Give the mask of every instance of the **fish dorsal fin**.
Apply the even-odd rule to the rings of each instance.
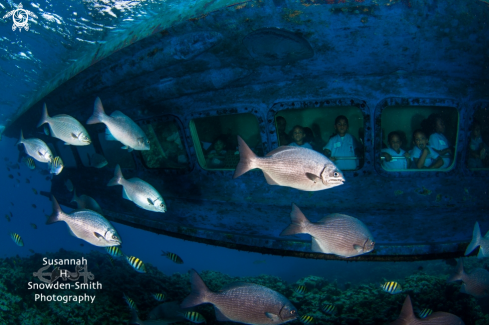
[[[216,319],[219,321],[233,321],[227,317],[215,306],[213,307],[215,307],[215,311]]]
[[[398,322],[400,320],[404,321],[406,322],[402,324],[411,324],[414,319],[415,321],[415,318],[411,301],[410,296],[408,295],[405,300],[400,314],[398,318]]]
[[[275,154],[285,151],[289,150],[293,150],[297,148],[298,147],[290,146],[281,146],[271,151],[265,155],[265,157],[269,157]]]
[[[126,190],[124,189],[126,188],[123,188],[123,192],[122,194],[123,198],[128,200],[131,201],[132,201],[127,194]]]
[[[306,177],[315,183],[320,182],[322,182],[321,178],[318,176],[310,173],[306,173]]]
[[[329,253],[327,252],[326,252],[322,249],[321,248],[319,243],[315,237],[312,237],[311,246],[311,250],[314,252],[325,253]]]
[[[280,185],[274,181],[266,172],[262,170],[264,175],[267,182],[267,184],[272,185]]]
[[[265,312],[265,315],[274,322],[276,322],[280,321],[280,317],[279,319],[278,315],[268,312]]]
[[[256,286],[260,286],[258,285],[253,283],[243,282],[233,282],[235,283],[231,283],[222,287],[221,290],[218,290],[221,292],[237,288],[241,287]]]

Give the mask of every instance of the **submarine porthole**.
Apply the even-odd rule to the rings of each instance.
[[[364,144],[364,117],[362,112],[357,106],[343,106],[339,107],[314,107],[302,109],[291,109],[281,110],[275,117],[275,126],[277,129],[277,137],[280,145],[298,145],[305,146],[333,158],[337,166],[342,170],[358,170],[363,166],[365,149]],[[297,134],[301,127],[304,134],[302,141],[296,142],[301,137]]]
[[[260,133],[259,124],[256,116],[250,113],[241,114],[214,116],[195,119],[190,121],[190,129],[195,149],[198,162],[202,168],[210,170],[235,170],[240,158],[238,150],[237,136],[240,135],[256,155],[263,156],[264,152]]]
[[[481,107],[475,111],[470,127],[467,146],[467,161],[466,159],[467,168],[474,171],[479,170],[489,170],[489,164],[489,110],[485,107]]]
[[[457,142],[459,126],[459,115],[456,107],[408,106],[388,106],[382,111],[381,120],[381,127],[376,130],[379,134],[381,141],[381,150],[377,155],[381,160],[381,167],[388,172],[411,171],[447,171],[453,167],[457,150]],[[421,157],[426,147],[427,156]]]
[[[107,159],[108,164],[108,168],[115,168],[116,165],[119,164],[121,168],[135,168],[134,160],[132,154],[126,150],[121,150],[121,143],[117,141],[110,141],[106,139],[106,133],[99,133],[98,136],[99,141],[102,148],[104,157]]]

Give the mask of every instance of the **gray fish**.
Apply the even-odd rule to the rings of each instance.
[[[480,223],[476,222],[474,227],[472,240],[468,246],[465,252],[465,255],[469,255],[473,250],[479,246],[480,246],[479,252],[477,256],[478,258],[489,257],[489,230],[484,237],[481,237],[481,233],[479,224]]]
[[[74,194],[72,199],[71,202],[76,202],[78,207],[78,209],[86,209],[94,211],[100,214],[101,215],[103,215],[103,212],[101,208],[98,204],[93,198],[86,195],[82,195],[78,197],[76,194],[76,189],[74,189],[73,192]]]
[[[455,273],[451,275],[447,281],[448,282],[459,281],[460,279],[463,283],[460,291],[463,293],[466,293],[473,296],[477,298],[481,298],[489,296],[489,273],[486,269],[478,268],[474,269],[470,274],[464,273],[463,263],[462,259],[459,259],[456,269]]]
[[[101,123],[105,124],[107,128],[106,133],[106,140],[115,140],[119,141],[124,145],[121,149],[136,150],[150,150],[150,143],[146,135],[140,127],[126,115],[119,111],[115,111],[109,116],[105,114],[100,98],[97,97],[95,101],[93,115],[88,119],[87,124],[92,124]]]
[[[65,183],[66,188],[67,186],[68,191],[72,192],[74,189],[74,187],[70,179],[67,179]]]
[[[304,233],[312,235],[312,251],[329,254],[333,254],[344,257],[352,257],[367,253],[373,250],[375,245],[372,235],[366,226],[359,220],[353,217],[341,214],[331,214],[321,219],[315,223],[310,222],[295,204],[292,204],[292,210],[290,214],[291,219],[291,223],[287,228],[283,230],[280,236],[292,235]]]
[[[205,303],[210,303],[214,305],[215,309],[216,317],[218,321],[231,321],[249,324],[282,324],[297,319],[297,312],[295,308],[288,299],[279,293],[273,290],[263,286],[251,283],[237,282],[230,284],[224,287],[217,293],[210,291],[196,271],[192,269],[190,271],[191,291],[190,295],[182,302],[181,308],[188,308]]]
[[[62,157],[56,157],[49,163],[50,173],[52,174],[59,175],[63,169],[64,168],[64,164],[61,158]]]
[[[119,165],[117,165],[115,169],[114,176],[109,182],[107,186],[123,185],[123,198],[133,201],[134,203],[145,210],[157,212],[166,212],[166,205],[163,199],[156,189],[146,182],[138,178],[133,178],[126,180],[123,176]]]
[[[419,319],[415,317],[411,301],[409,294],[405,300],[400,314],[397,320],[389,324],[392,325],[464,325],[464,322],[458,317],[452,314],[444,312],[436,312],[427,317],[423,319]]]
[[[60,221],[66,222],[69,230],[72,235],[94,245],[99,247],[116,246],[123,244],[117,232],[108,220],[105,219],[102,215],[90,210],[76,210],[68,214],[63,212],[53,195],[51,197],[53,208],[53,212],[46,222],[46,224],[51,224]]]
[[[74,118],[68,115],[62,114],[51,117],[48,114],[47,107],[45,103],[44,105],[43,114],[40,121],[37,126],[38,127],[46,123],[49,125],[52,136],[57,138],[65,142],[65,145],[69,145],[82,146],[89,145],[91,142],[90,136],[84,127]]]
[[[129,324],[150,325],[158,325],[169,324],[177,322],[182,322],[186,320],[184,316],[184,311],[182,310],[177,302],[167,302],[159,305],[150,311],[148,315],[148,320],[142,321],[139,319],[136,311],[132,311],[132,318]]]
[[[239,135],[238,137],[240,160],[234,173],[233,180],[252,169],[258,168],[262,170],[268,184],[289,187],[305,191],[317,191],[331,188],[342,184],[345,180],[341,171],[325,156],[313,150],[305,148],[290,146],[282,146],[270,152],[264,157],[257,157]]]
[[[48,163],[52,160],[53,156],[49,148],[46,143],[39,139],[35,138],[25,139],[23,135],[23,131],[21,129],[20,139],[16,145],[24,144],[26,153],[31,157],[36,160],[43,163]]]
[[[87,153],[88,158],[89,162],[89,166],[96,168],[101,168],[105,167],[108,163],[105,157],[102,155],[95,153],[91,156]]]

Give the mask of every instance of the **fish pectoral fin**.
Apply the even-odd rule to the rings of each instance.
[[[78,137],[76,134],[72,133],[71,134],[72,138],[77,139]]]
[[[306,173],[306,177],[315,183],[318,183],[316,182],[321,181],[321,178],[316,175],[310,173]]]
[[[154,206],[155,205],[153,201],[149,198],[147,198],[147,200],[149,204],[149,205],[153,205]]]
[[[353,244],[353,248],[358,252],[362,252],[363,251],[363,247],[355,244],[354,246]]]
[[[266,312],[265,311],[265,315],[273,321],[276,322],[280,320],[278,316],[278,315],[272,313]]]
[[[264,170],[263,173],[268,184],[271,185],[280,185],[274,181]]]
[[[126,150],[130,147],[127,146],[123,146],[120,148]]]
[[[129,147],[127,148],[128,152],[132,152],[134,149]]]
[[[104,239],[104,237],[100,234],[96,232],[93,233],[95,237],[100,239]]]

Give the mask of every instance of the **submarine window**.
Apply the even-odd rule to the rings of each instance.
[[[93,145],[88,145],[90,146],[77,146],[76,148],[77,150],[82,163],[85,167],[90,167],[90,163],[89,156],[94,155],[92,154],[96,153],[95,149]]]
[[[293,132],[297,133],[296,126],[301,126],[304,132],[303,144],[308,143],[311,148],[330,157],[341,170],[357,170],[363,166],[364,140],[364,117],[362,112],[357,106],[344,106],[340,107],[316,107],[304,109],[291,109],[279,111],[275,118],[275,123],[279,145],[290,145],[297,142]],[[338,134],[338,130],[345,135],[342,137]],[[338,125],[334,122],[338,119]]]
[[[470,128],[470,132],[467,149],[467,167],[472,170],[480,170],[489,169],[489,107],[486,106],[478,109],[475,113]]]
[[[121,148],[123,145],[118,141],[109,141],[105,139],[105,133],[102,132],[98,134],[99,139],[103,152],[104,157],[107,159],[108,165],[107,163],[108,168],[115,168],[116,165],[119,164],[121,168],[135,168],[135,164],[131,153],[126,150]]]
[[[161,121],[143,125],[141,127],[147,136],[150,142],[150,151],[141,151],[144,162],[147,168],[161,168],[176,169],[187,168],[189,161],[187,153],[185,149],[178,125],[175,121]]]
[[[54,156],[58,155],[61,158],[63,162],[64,168],[76,168],[77,166],[76,162],[71,146],[67,145],[65,145],[63,141],[57,141],[55,146],[56,150],[52,152]]]
[[[380,155],[382,168],[387,171],[429,171],[450,170],[453,166],[458,133],[459,116],[456,108],[452,107],[406,106],[389,106],[382,111],[381,120],[381,128],[375,131],[380,133],[382,148]],[[418,164],[425,147],[429,148],[423,167],[419,168]]]
[[[190,128],[195,149],[199,164],[205,169],[214,170],[234,170],[240,159],[237,140],[238,135],[246,142],[253,152],[259,156],[263,156],[263,150],[258,121],[255,115],[248,113],[242,114],[208,117],[195,119],[190,121]]]

